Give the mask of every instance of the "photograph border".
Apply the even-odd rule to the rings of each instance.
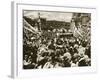
[[[92,55],[94,59],[93,60],[93,64],[95,65],[91,66],[91,69],[83,70],[85,71],[80,71],[76,72],[77,69],[75,68],[72,69],[74,70],[68,69],[70,68],[66,69],[55,69],[49,70],[51,69],[47,70],[49,69],[38,70],[34,70],[31,72],[27,70],[25,71],[21,68],[19,68],[23,66],[19,64],[22,64],[21,60],[20,61],[19,58],[21,59],[21,57],[23,56],[18,55],[22,53],[22,50],[19,50],[19,46],[22,46],[20,45],[19,45],[21,41],[21,36],[19,37],[20,32],[19,30],[19,26],[23,28],[23,25],[20,25],[23,24],[20,19],[22,19],[22,15],[20,14],[21,12],[19,11],[23,9],[23,6],[27,6],[25,7],[31,6],[30,8],[32,9],[32,5],[34,8],[34,6],[38,7],[36,8],[41,10],[40,7],[44,7],[42,8],[46,7],[45,8],[49,7],[49,9],[52,8],[57,8],[59,12],[59,8],[61,9],[76,9],[83,10],[87,9],[85,10],[90,10],[93,15],[92,17],[95,17],[92,20],[93,23],[91,25],[91,38],[92,38],[91,41],[92,43],[92,41],[95,42],[94,34],[92,34],[94,31],[95,33],[95,28],[93,27],[92,26],[95,26],[96,24],[96,8],[79,7],[64,6],[48,5],[31,4],[24,3],[20,3],[12,2],[12,6],[11,4],[12,9],[11,14],[12,12],[12,19],[11,17],[12,21],[11,20],[12,24],[11,22],[12,26],[12,36],[11,34],[12,38],[12,50],[11,59],[12,57],[11,64],[12,62],[11,67],[12,67],[11,70],[11,75],[13,78],[20,77],[33,77],[31,76],[36,77],[41,76],[41,77],[46,75],[48,76],[53,75],[57,76],[58,75],[65,75],[75,73],[73,74],[78,73],[93,73],[97,71],[97,67],[95,66],[97,66],[96,61],[97,61],[96,59],[96,55],[93,55],[92,53]],[[96,44],[94,42],[93,45],[91,43],[91,47],[92,45],[93,47],[91,50],[94,48],[95,49],[94,45]],[[72,70],[69,72],[65,72],[65,70]],[[81,67],[82,68],[77,67],[80,68],[77,70],[85,69]],[[93,50],[93,54],[95,51],[96,50]],[[44,10],[46,11],[48,9]],[[67,11],[71,12],[69,10]],[[21,24],[19,24],[20,21]],[[47,73],[49,74],[46,74]]]

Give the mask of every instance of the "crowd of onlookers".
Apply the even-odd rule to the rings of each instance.
[[[70,67],[87,66],[91,66],[91,48],[90,41],[89,41],[86,39],[81,39],[77,38],[72,35],[69,35],[71,34],[70,31],[67,30],[63,28],[59,29],[47,30],[43,30],[40,32],[35,34],[34,32],[34,34],[30,32],[26,31],[24,32],[23,39],[23,68],[26,69],[30,69],[47,68]],[[69,34],[67,34],[68,32]]]

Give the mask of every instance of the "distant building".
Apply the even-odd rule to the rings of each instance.
[[[71,24],[70,28],[73,33],[75,37],[79,37],[81,39],[86,39],[91,40],[87,38],[90,38],[90,34],[91,30],[90,32],[91,24],[91,14],[89,13],[73,13],[73,18],[72,16]]]

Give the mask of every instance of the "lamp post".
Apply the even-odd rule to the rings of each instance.
[[[38,28],[40,32],[41,30],[41,24],[40,13],[38,13],[38,18],[37,23],[38,21]]]

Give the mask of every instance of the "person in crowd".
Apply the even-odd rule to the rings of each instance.
[[[79,60],[78,66],[90,66],[90,59],[87,55],[83,55],[85,56]]]
[[[62,60],[63,64],[63,67],[71,67],[71,54],[68,52],[66,52],[63,56],[63,62]]]

